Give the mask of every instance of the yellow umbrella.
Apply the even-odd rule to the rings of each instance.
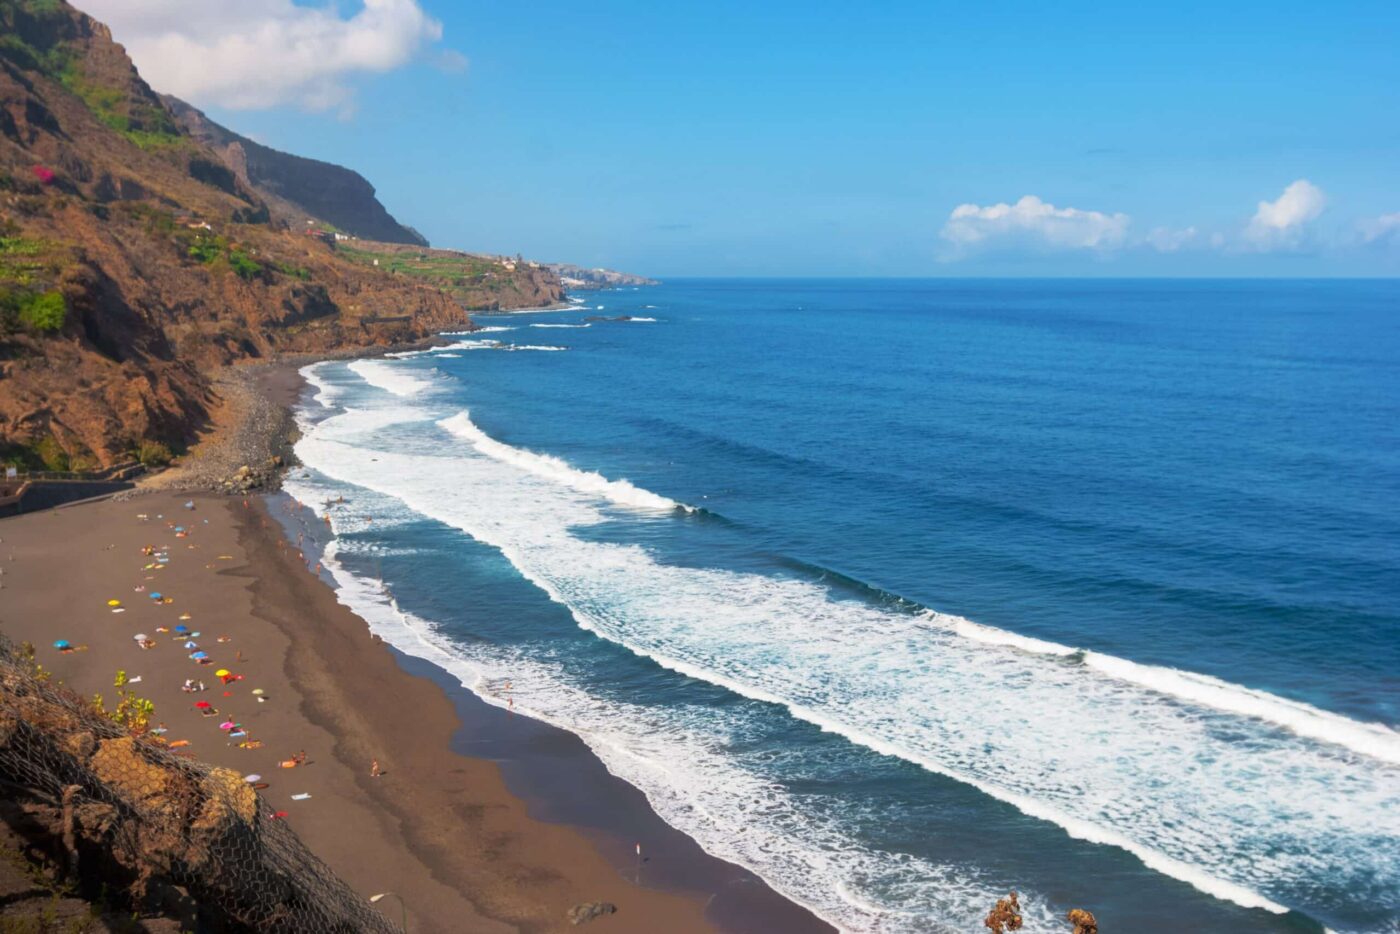
[[[215,672],[216,677],[224,677],[232,673],[226,669],[220,669]]]
[[[106,603],[110,607],[117,607],[121,606],[121,601],[116,599],[111,599]]]

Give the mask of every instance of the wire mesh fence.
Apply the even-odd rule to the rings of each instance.
[[[90,701],[49,680],[28,655],[0,634],[0,782],[31,825],[43,827],[57,843],[75,876],[93,868],[79,863],[102,862],[106,886],[113,877],[126,884],[135,901],[149,900],[154,889],[185,894],[201,916],[223,931],[385,933],[400,931],[313,855],[291,829],[238,773],[179,756],[154,737],[137,736],[95,709]]]

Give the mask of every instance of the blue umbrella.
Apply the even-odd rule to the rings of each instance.
[[[71,648],[69,641],[60,639],[55,641],[53,644],[54,648],[62,650],[63,649]]]
[[[173,630],[175,633],[182,634],[189,632],[188,627],[181,625],[177,625]]]
[[[203,651],[196,651],[190,655],[190,658],[198,660],[203,659],[208,657],[207,653]]]
[[[158,592],[153,592],[149,594],[150,598],[154,600],[158,600],[162,599],[163,595]]]

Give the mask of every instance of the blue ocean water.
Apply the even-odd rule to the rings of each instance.
[[[1109,931],[1400,930],[1400,368],[1400,284],[1392,282],[968,281],[698,281],[591,294],[573,311],[479,318],[487,328],[430,353],[312,367],[293,493],[330,518],[337,537],[330,565],[345,598],[386,638],[451,670],[482,696],[579,733],[612,771],[641,788],[664,819],[845,929],[865,931],[974,930],[999,893],[1020,890],[1030,930],[1057,930],[1068,907],[1090,907]]]

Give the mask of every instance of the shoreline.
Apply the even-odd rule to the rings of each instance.
[[[154,626],[128,580],[144,558],[131,556],[137,541],[157,533],[154,516],[197,521],[188,546],[161,540],[173,559],[187,548],[212,547],[238,559],[228,566],[197,568],[159,578],[198,619],[214,614],[246,622],[232,637],[276,646],[279,672],[268,672],[261,648],[250,660],[248,677],[273,692],[269,704],[238,704],[273,751],[252,753],[195,739],[191,751],[207,761],[271,777],[270,801],[288,810],[305,843],[362,895],[391,888],[409,901],[410,930],[542,931],[571,929],[564,912],[584,902],[613,902],[619,912],[589,924],[603,931],[749,934],[834,930],[747,870],[710,855],[658,816],[640,791],[609,772],[578,736],[487,704],[445,670],[371,637],[366,622],[338,601],[335,588],[308,570],[277,511],[292,499],[274,492],[290,459],[283,454],[245,499],[208,492],[227,465],[246,457],[249,434],[263,450],[289,453],[297,431],[291,412],[306,386],[298,370],[312,361],[401,351],[402,346],[253,364],[221,375],[239,386],[205,439],[219,456],[201,444],[184,463],[113,499],[0,523],[0,551],[13,561],[0,589],[0,629],[40,646],[41,662],[85,693],[109,692],[113,669],[147,673],[138,689],[157,703],[157,719],[187,720],[192,700],[177,689],[184,676],[213,674],[190,666],[178,648],[137,652],[128,629]],[[76,586],[49,570],[86,562],[99,546],[104,574],[86,573]],[[299,748],[308,748],[319,768],[282,774],[275,763]],[[313,798],[296,806],[277,800],[290,774]],[[49,646],[57,635],[92,647],[89,652],[58,656]],[[403,789],[392,774],[431,776],[444,787]],[[98,608],[110,597],[125,600],[132,615],[109,618]],[[371,781],[365,763],[376,756],[387,766],[384,782]],[[157,655],[178,657],[161,666],[159,686],[149,672]],[[312,815],[327,797],[336,815],[328,821]],[[636,885],[636,842],[647,857]],[[228,650],[200,643],[225,665]],[[19,569],[36,562],[49,568],[34,576]],[[403,709],[384,709],[379,697],[393,698]],[[133,516],[145,513],[152,519],[133,528]],[[395,920],[397,905],[380,906]]]
[[[804,907],[782,896],[751,871],[705,852],[695,840],[663,821],[640,790],[612,774],[580,737],[566,730],[487,703],[451,673],[431,661],[384,642],[384,646],[406,675],[434,683],[454,705],[459,723],[450,745],[457,754],[495,764],[509,792],[525,803],[529,816],[553,825],[564,826],[584,836],[628,884],[634,884],[638,867],[633,844],[641,843],[646,857],[640,868],[644,887],[679,895],[703,897],[705,921],[727,934],[765,934],[836,930]],[[314,534],[322,528],[309,513],[302,544],[309,564],[319,556],[329,538]],[[335,585],[323,571],[319,581],[335,594]],[[291,537],[295,531],[291,521],[281,521],[283,533]],[[267,499],[296,502],[289,494],[281,493]]]

